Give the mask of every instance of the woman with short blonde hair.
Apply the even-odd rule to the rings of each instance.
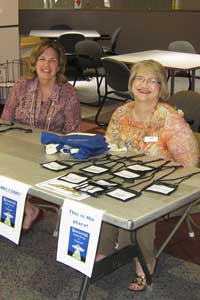
[[[166,72],[163,66],[158,62],[151,60],[145,60],[135,64],[132,68],[129,83],[129,90],[133,96],[133,100],[119,107],[113,114],[106,131],[106,139],[111,149],[122,149],[133,154],[142,153],[159,158],[169,159],[185,166],[197,166],[199,158],[199,151],[197,142],[191,129],[185,121],[183,117],[183,112],[162,101],[168,97],[168,93]],[[131,243],[129,231],[119,230],[115,227],[103,222],[100,241],[98,248],[98,253],[96,258],[100,259],[104,256],[113,252],[116,242],[121,249]],[[150,273],[154,272],[156,261],[154,250],[155,230],[155,221],[138,229],[136,232],[137,241],[141,249]],[[146,282],[145,275],[137,258],[136,261],[136,277],[129,285],[129,289],[135,291],[143,291],[146,287]]]

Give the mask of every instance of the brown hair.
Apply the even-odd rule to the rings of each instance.
[[[133,94],[132,89],[132,84],[139,70],[144,69],[144,70],[148,70],[153,73],[156,78],[160,83],[161,88],[160,91],[160,99],[163,100],[169,96],[168,86],[167,81],[167,77],[165,68],[158,62],[153,60],[144,60],[137,63],[135,63],[131,69],[130,74],[129,80],[128,87],[130,94]]]
[[[58,64],[59,68],[57,73],[56,75],[57,83],[66,82],[66,78],[64,74],[65,72],[66,60],[64,47],[58,42],[49,40],[42,40],[32,51],[29,62],[29,66],[28,70],[27,75],[26,74],[27,79],[32,79],[36,77],[37,76],[36,69],[36,65],[38,57],[43,53],[46,49],[51,48],[55,50],[57,54],[58,58]]]

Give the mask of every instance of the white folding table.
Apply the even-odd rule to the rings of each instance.
[[[16,129],[0,133],[0,137],[1,141],[0,146],[0,175],[25,183],[31,186],[29,193],[33,196],[35,196],[52,203],[62,206],[63,201],[67,201],[66,197],[43,189],[36,186],[36,184],[69,172],[78,170],[78,166],[73,167],[72,170],[62,171],[58,173],[43,168],[40,164],[48,161],[69,159],[66,155],[62,153],[51,155],[47,155],[45,151],[45,146],[40,143],[40,136],[41,130],[37,129],[33,129],[32,133],[27,133],[22,130]],[[103,220],[108,223],[133,232],[138,228],[178,209],[182,207],[190,208],[200,197],[200,175],[199,173],[181,184],[175,192],[168,196],[146,192],[142,192],[141,196],[125,203],[114,199],[104,194],[96,198],[90,197],[83,200],[83,203],[104,211]],[[99,278],[106,274],[115,267],[120,265],[121,258],[123,263],[131,259],[134,255],[138,256],[147,277],[147,281],[150,285],[152,279],[149,273],[140,248],[137,244],[130,247],[125,248],[123,252],[119,251],[101,261],[95,263],[92,277]],[[82,300],[86,298],[90,279],[85,275],[78,299]],[[175,173],[176,177],[200,170],[196,168],[180,168]],[[91,161],[82,161],[79,167],[84,167],[93,163]],[[121,156],[126,164],[126,157],[124,153]],[[21,128],[27,128],[27,126],[20,125]],[[5,127],[1,125],[0,131]],[[14,126],[8,126],[4,128],[9,128]]]
[[[149,51],[145,51],[130,53],[122,54],[114,56],[110,56],[108,57],[124,63],[128,65],[131,65],[143,60],[147,60],[152,59],[157,61],[162,64],[166,68],[171,70],[171,89],[170,94],[172,95],[174,92],[174,86],[175,74],[176,70],[189,70],[192,72],[191,81],[191,89],[195,91],[195,71],[200,68],[200,55],[198,54],[194,54],[178,52],[169,51],[161,50],[147,50]]]
[[[79,29],[81,30],[31,30],[29,34],[29,36],[35,36],[43,38],[55,38],[55,39],[64,34],[70,34],[72,33],[81,34],[85,36],[85,38],[92,39],[98,39],[101,37],[100,33],[99,33],[95,30],[83,30]]]

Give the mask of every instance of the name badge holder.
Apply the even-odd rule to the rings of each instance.
[[[101,187],[96,185],[90,184],[85,184],[87,185],[83,185],[79,187],[76,187],[75,189],[82,192],[94,197],[98,197],[100,195],[105,192],[104,188]]]
[[[121,178],[128,180],[130,180],[130,181],[138,178],[141,177],[141,174],[138,172],[129,171],[128,169],[125,169],[120,171],[114,172],[113,171],[113,175],[114,175]]]
[[[168,196],[169,195],[173,193],[177,189],[178,185],[174,184],[170,184],[160,181],[155,181],[148,186],[143,189],[143,191],[151,192],[160,194]]]
[[[74,173],[72,172],[58,178],[60,180],[68,182],[74,184],[80,184],[88,180],[88,176],[83,176],[83,175],[78,173]]]
[[[110,169],[110,168],[102,166],[91,165],[86,167],[85,167],[81,169],[80,170],[85,172],[95,174],[97,175],[105,173],[109,171]]]
[[[99,180],[95,180],[97,181],[91,180],[88,181],[88,182],[94,185],[98,186],[102,188],[106,191],[109,191],[114,189],[120,186],[120,184],[109,180],[105,180],[101,179]]]
[[[141,195],[141,193],[134,190],[119,188],[117,188],[113,190],[106,193],[106,195],[107,195],[115,199],[120,201],[125,202],[129,201]]]
[[[60,162],[56,160],[54,161],[47,162],[45,163],[41,163],[41,165],[42,167],[47,169],[53,171],[57,172],[69,169],[70,167],[71,169],[71,166]]]
[[[129,165],[127,166],[127,170],[128,168],[129,170],[138,172],[143,175],[144,173],[151,172],[157,169],[155,168],[157,167],[155,167],[148,165],[140,163],[135,163],[137,164]]]

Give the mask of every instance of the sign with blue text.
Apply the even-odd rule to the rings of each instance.
[[[17,244],[19,243],[19,238],[20,236],[22,223],[24,212],[25,201],[29,186],[20,182],[1,176],[0,177],[0,235],[5,237]]]
[[[57,260],[81,272],[91,278],[94,263],[99,236],[102,221],[103,211],[96,209],[82,203],[71,200],[65,200],[62,209],[58,242]]]

